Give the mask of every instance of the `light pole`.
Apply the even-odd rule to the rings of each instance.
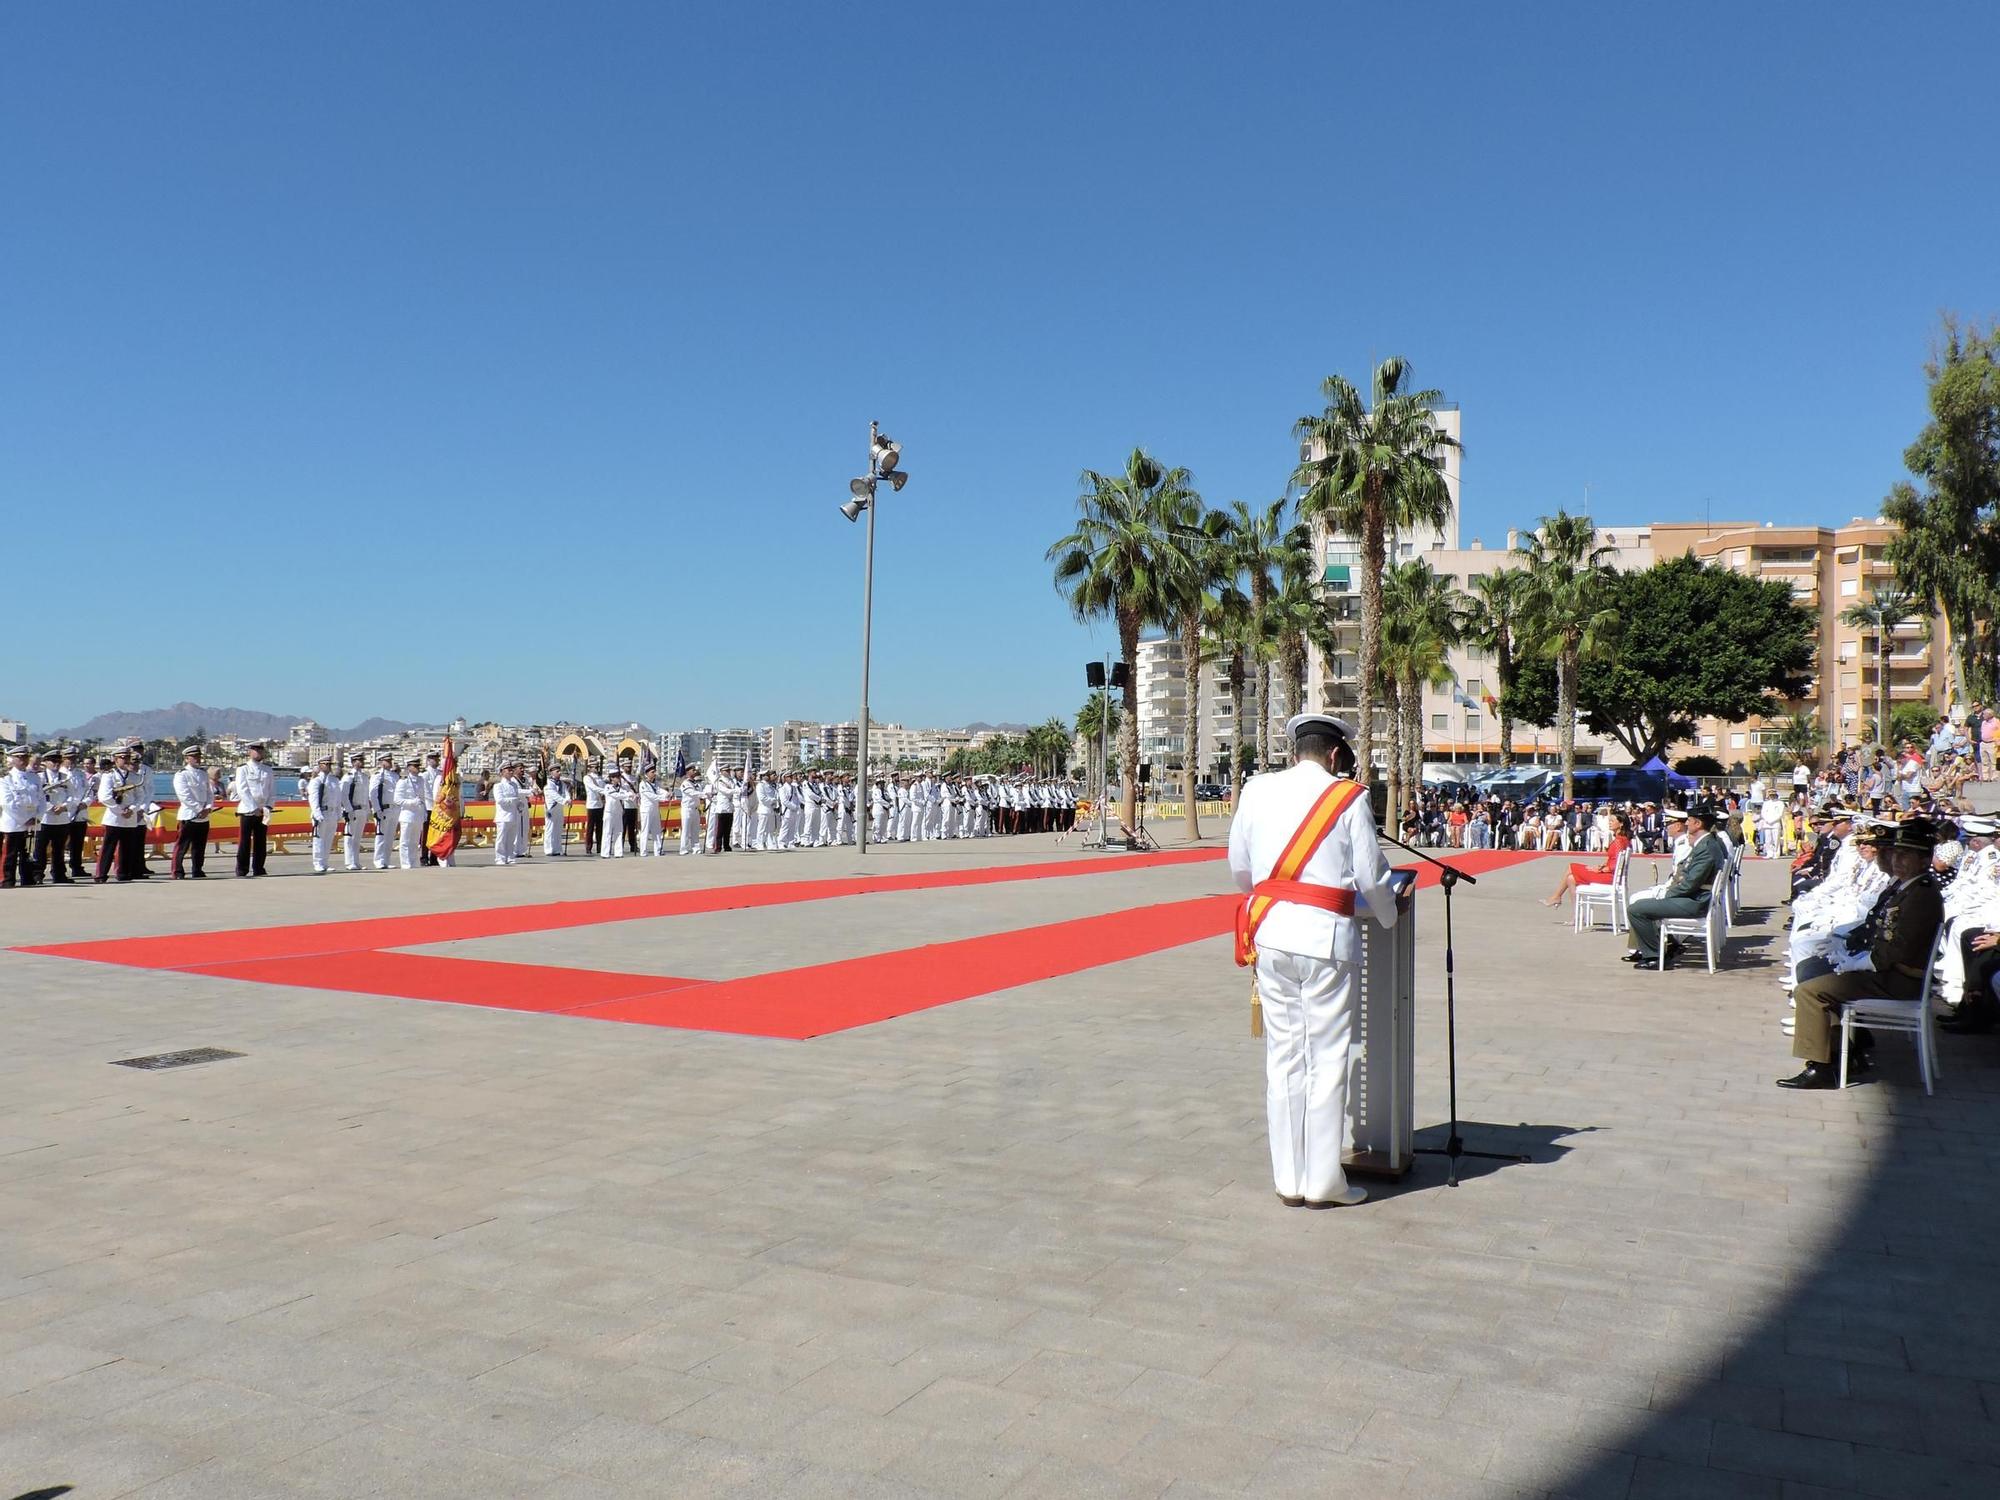
[[[850,482],[850,499],[839,508],[851,523],[865,510],[868,517],[865,543],[860,704],[857,749],[856,815],[857,855],[865,855],[867,844],[868,804],[869,692],[872,614],[872,574],[878,481],[887,480],[894,491],[901,491],[909,476],[896,467],[901,447],[880,433],[878,423],[871,421],[867,475]]]

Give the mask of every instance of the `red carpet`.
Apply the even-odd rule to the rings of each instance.
[[[197,968],[252,959],[287,958],[423,945],[618,922],[742,909],[867,894],[1094,875],[1222,859],[1224,849],[1200,849],[1008,866],[743,885],[582,901],[572,901],[347,921],[21,947],[15,951],[161,969]],[[414,878],[437,880],[435,873]]]
[[[261,983],[613,1020],[634,1024],[792,1039],[813,1038],[1222,935],[1234,924],[1235,896],[1208,896],[731,980],[714,981],[391,952],[385,948],[855,895],[1090,874],[1220,858],[1222,851],[1205,849],[1118,859],[765,885],[350,922],[24,948],[19,951],[165,969]],[[1513,851],[1466,851],[1450,861],[1474,876],[1542,857]],[[1439,871],[1418,865],[1419,889],[1437,885]]]

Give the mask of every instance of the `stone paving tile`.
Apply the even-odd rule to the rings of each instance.
[[[1225,944],[1206,942],[801,1045],[251,985],[0,953],[1,1084],[11,1103],[0,1158],[0,1471],[41,1475],[56,1461],[152,1496],[628,1493],[789,1496],[1338,1494],[1611,1497],[2000,1494],[2000,1317],[1985,1310],[2000,1233],[1989,1177],[2000,1058],[1950,1040],[1944,1089],[1926,1100],[1892,1046],[1880,1082],[1837,1096],[1784,1096],[1769,1083],[1785,1065],[1765,948],[1780,871],[1750,866],[1746,931],[1723,972],[1633,982],[1603,934],[1583,939],[1533,906],[1549,867],[1493,875],[1461,907],[1461,1106],[1472,1145],[1526,1125],[1533,1165],[1472,1163],[1454,1190],[1431,1160],[1355,1214],[1291,1215],[1269,1200],[1255,1044],[1243,1035]],[[309,887],[326,914],[354,916],[846,871],[853,857],[822,850],[786,859],[462,871],[422,885],[332,879]],[[896,897],[895,943],[1217,891],[1219,865],[989,887],[992,901]],[[145,888],[134,902],[0,903],[0,943],[298,920],[300,887],[283,878],[227,894]],[[607,968],[726,948],[737,914],[573,934]],[[853,940],[855,902],[759,914],[757,968],[808,962]],[[1421,926],[1418,1119],[1443,1118],[1435,921]],[[250,1054],[225,1068],[128,1076],[106,1059],[212,1041]],[[870,854],[871,871],[1051,856],[1000,843]],[[1561,958],[1526,984],[1493,966],[1527,941]]]

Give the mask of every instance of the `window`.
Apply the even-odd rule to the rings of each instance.
[[[1468,733],[1480,730],[1482,726],[1482,716],[1478,713],[1468,711],[1465,715],[1465,727]]]
[[[1698,742],[1701,748],[1708,749],[1716,748],[1716,736],[1712,734],[1703,734],[1698,737]]]
[[[1727,564],[1730,568],[1740,570],[1747,564],[1749,552],[1747,548],[1735,548],[1729,550],[1727,557]]]
[[[1858,672],[1852,671],[1843,671],[1839,676],[1839,686],[1844,689],[1854,689],[1858,687]]]
[[[1479,678],[1467,678],[1465,685],[1465,690],[1467,694],[1477,700],[1482,698],[1484,691],[1483,680]]]
[[[1840,594],[1845,597],[1852,597],[1858,595],[1859,579],[1846,579],[1841,581],[1840,588]]]
[[[1839,650],[1840,660],[1847,661],[1857,660],[1859,654],[1860,644],[1858,640],[1848,640],[1840,643]]]
[[[1746,736],[1744,732],[1738,731],[1730,734],[1730,748],[1737,750],[1745,748]]]
[[[1447,715],[1443,713],[1432,713],[1431,718],[1431,728],[1436,731],[1445,731],[1448,727]]]
[[[1849,702],[1842,705],[1841,717],[1845,721],[1852,721],[1859,718],[1859,707],[1857,703]]]

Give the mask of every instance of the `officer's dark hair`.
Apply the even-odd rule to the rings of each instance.
[[[1308,730],[1299,734],[1294,740],[1295,757],[1302,758],[1327,759],[1336,774],[1351,774],[1356,763],[1354,752],[1345,737],[1328,731]]]

